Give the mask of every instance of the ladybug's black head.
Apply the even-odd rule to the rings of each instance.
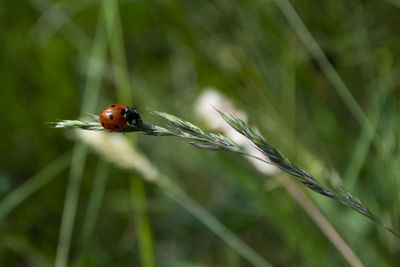
[[[128,123],[135,126],[140,127],[142,124],[143,123],[138,112],[133,108],[130,108],[130,109],[126,111],[126,118]]]

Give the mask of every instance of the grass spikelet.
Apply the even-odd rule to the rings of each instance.
[[[185,133],[191,134],[197,136],[205,135],[205,133],[197,126],[189,122],[170,114],[164,112],[154,111],[152,112],[163,118],[178,129]]]
[[[152,112],[164,119],[167,123],[167,127],[163,127],[155,125],[143,123],[141,127],[129,126],[122,132],[142,132],[147,135],[158,136],[173,136],[183,138],[191,145],[197,148],[213,151],[229,151],[234,152],[257,159],[268,164],[276,166],[283,171],[298,179],[303,185],[315,192],[322,195],[336,200],[346,206],[369,218],[399,238],[400,234],[395,231],[385,224],[364,205],[359,199],[348,192],[342,187],[332,187],[323,185],[309,173],[296,166],[277,149],[273,146],[261,135],[246,123],[232,114],[228,115],[216,109],[216,110],[229,125],[249,140],[266,158],[263,158],[250,154],[245,149],[229,138],[219,133],[207,133],[197,126],[176,116],[164,112],[156,111]],[[105,131],[98,122],[84,122],[76,120],[64,120],[59,122],[53,123],[56,128],[66,128],[90,130]]]

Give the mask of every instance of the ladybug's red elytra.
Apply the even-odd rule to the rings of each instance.
[[[113,104],[108,106],[102,110],[99,116],[99,120],[102,126],[106,129],[112,131],[121,131],[126,128],[128,124],[135,126],[140,127],[143,123],[138,112],[133,108],[129,108],[129,106],[121,104]]]

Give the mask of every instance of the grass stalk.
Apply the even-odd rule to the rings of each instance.
[[[310,200],[306,195],[293,181],[288,181],[290,182],[286,184],[285,188],[302,208],[321,230],[344,258],[348,262],[350,266],[356,267],[360,267],[364,266],[364,265],[347,243],[343,239],[340,235],[326,218],[319,210]]]
[[[132,96],[131,92],[131,88],[125,52],[123,44],[123,39],[119,7],[119,1],[113,1],[103,0],[105,21],[106,25],[108,40],[110,48],[112,61],[112,65],[115,79],[117,95],[118,100],[122,103],[131,104],[131,100]],[[134,218],[137,231],[139,246],[139,252],[142,266],[147,267],[151,267],[155,266],[155,259],[153,249],[153,244],[150,224],[146,209],[146,202],[145,185],[143,180],[130,174],[131,196],[134,208]],[[133,145],[134,141],[132,139],[131,144]]]
[[[141,131],[148,135],[157,136],[173,136],[185,139],[191,145],[198,148],[214,151],[228,151],[237,153],[254,158],[277,167],[284,172],[289,174],[308,188],[317,193],[335,200],[344,205],[367,217],[383,227],[388,231],[400,238],[400,234],[384,223],[374,214],[357,198],[340,186],[334,187],[323,185],[310,174],[293,164],[290,160],[274,147],[262,136],[243,121],[232,115],[229,116],[219,111],[218,112],[227,123],[238,132],[245,137],[263,154],[264,158],[253,155],[229,138],[219,133],[207,133],[198,127],[189,122],[170,114],[164,112],[154,111],[154,113],[166,120],[168,124],[166,128],[154,125],[147,125],[140,128],[132,126],[126,132],[132,131],[136,132]],[[77,128],[88,129],[83,126],[85,122],[67,121],[63,121],[54,124],[57,128]],[[101,127],[99,123],[97,127]]]

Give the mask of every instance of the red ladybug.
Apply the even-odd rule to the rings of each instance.
[[[138,112],[133,108],[129,108],[129,106],[121,104],[112,104],[102,110],[99,116],[100,122],[105,129],[112,131],[120,131],[125,129],[128,124],[135,126],[140,127],[143,123]]]

